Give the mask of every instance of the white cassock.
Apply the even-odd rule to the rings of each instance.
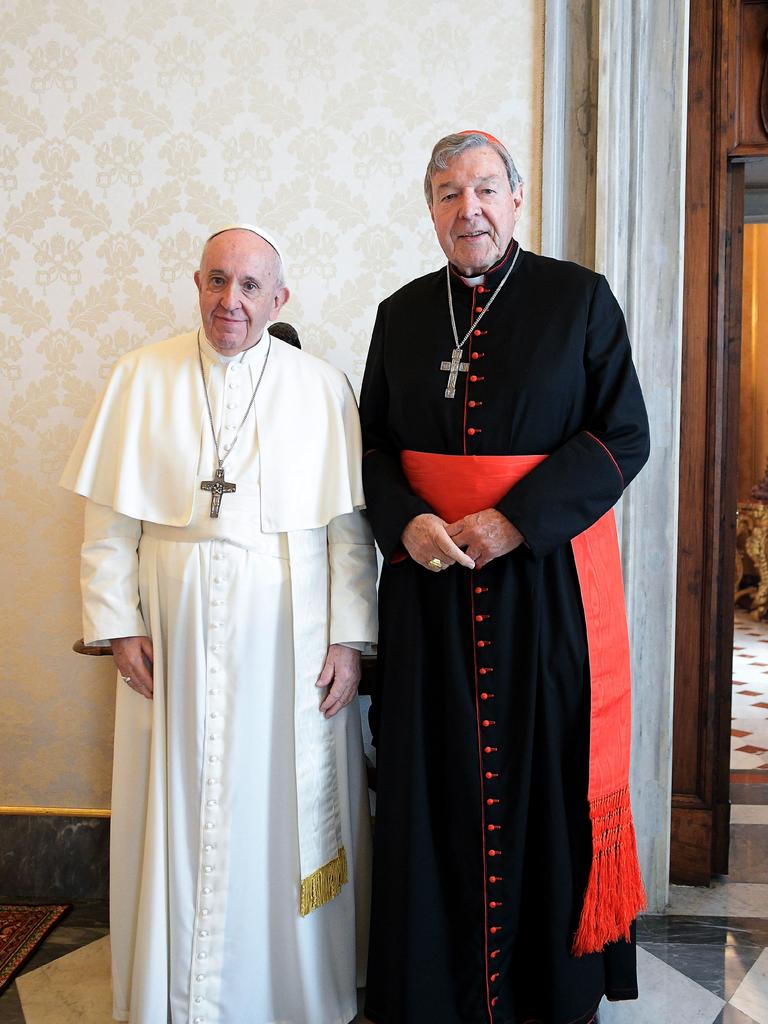
[[[114,1016],[138,1024],[340,1024],[353,1019],[367,942],[370,834],[360,723],[355,702],[328,721],[317,710],[323,692],[314,687],[328,643],[362,644],[375,640],[375,559],[369,527],[360,512],[359,431],[349,384],[337,370],[274,339],[261,388],[224,467],[237,492],[223,495],[219,518],[210,518],[211,495],[200,489],[217,463],[200,378],[195,333],[131,353],[121,360],[66,469],[62,483],[88,497],[82,570],[85,642],[130,635],[151,635],[154,653],[154,699],[149,702],[118,680],[112,808],[111,898]],[[268,336],[242,356],[222,357],[200,334],[212,418],[222,450],[233,442],[267,355]],[[309,892],[313,910],[300,916],[300,896]],[[349,881],[338,877],[342,861]]]

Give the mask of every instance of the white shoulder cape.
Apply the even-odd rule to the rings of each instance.
[[[62,486],[132,518],[178,527],[190,523],[203,430],[209,429],[197,352],[196,331],[130,351],[118,361],[101,398],[87,420],[60,481]],[[362,454],[359,421],[353,392],[345,376],[325,362],[272,337],[270,359],[255,403],[261,466],[261,525],[263,532],[283,532],[324,527],[332,518],[364,507],[361,473]]]

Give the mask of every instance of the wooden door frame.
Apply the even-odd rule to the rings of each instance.
[[[728,872],[730,729],[734,562],[737,496],[744,175],[743,161],[752,154],[740,151],[736,130],[738,107],[740,0],[691,0],[682,366],[679,539],[673,739],[671,881],[707,886],[713,874]]]

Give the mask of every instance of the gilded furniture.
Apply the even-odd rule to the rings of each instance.
[[[736,600],[747,594],[752,595],[750,617],[756,620],[768,617],[768,504],[753,502],[739,502],[738,507],[736,557],[736,585],[735,596]],[[758,577],[758,586],[741,587],[741,583],[744,575],[745,558],[751,562]]]

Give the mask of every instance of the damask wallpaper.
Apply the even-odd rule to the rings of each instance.
[[[79,500],[57,489],[56,481],[86,415],[118,354],[196,324],[194,273],[201,237],[231,219],[260,220],[284,241],[292,296],[283,316],[297,327],[305,347],[343,368],[358,387],[377,303],[405,281],[442,263],[420,189],[432,143],[445,132],[473,126],[489,130],[509,143],[528,186],[528,208],[519,235],[524,246],[538,247],[542,109],[543,0],[524,0],[483,10],[455,0],[418,4],[411,0],[219,1],[215,5],[171,1],[5,0],[0,25],[0,349],[2,476],[3,669],[0,750],[0,805],[108,808],[114,683],[111,661],[75,656],[69,648],[79,634],[78,556],[82,512]]]

